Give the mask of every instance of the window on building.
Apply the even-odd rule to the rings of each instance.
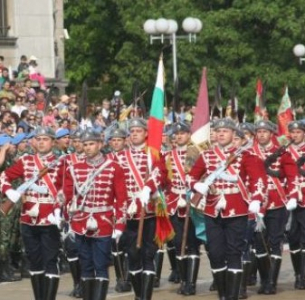
[[[7,15],[7,6],[6,4],[7,0],[0,0],[0,37],[6,37],[8,32]]]

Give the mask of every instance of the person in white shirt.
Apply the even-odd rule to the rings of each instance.
[[[19,93],[16,98],[15,103],[16,104],[12,106],[11,111],[15,113],[20,117],[22,112],[23,111],[27,109],[27,107],[23,105],[23,102],[25,99],[26,98],[24,93]]]

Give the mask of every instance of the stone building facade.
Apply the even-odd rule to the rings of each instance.
[[[64,73],[64,51],[65,35],[63,23],[63,0],[0,0],[0,55],[5,57],[5,66],[12,66],[13,70],[17,68],[21,55],[25,55],[29,58],[32,54],[37,57],[38,69],[44,76],[52,81],[61,81],[65,78]]]

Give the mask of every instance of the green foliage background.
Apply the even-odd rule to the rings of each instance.
[[[126,103],[131,103],[133,83],[138,80],[141,91],[148,89],[145,101],[150,106],[151,94],[155,80],[159,54],[164,47],[164,58],[166,74],[166,84],[167,102],[171,102],[173,92],[172,73],[172,55],[171,48],[156,41],[152,46],[149,42],[149,36],[143,31],[143,23],[150,18],[156,19],[163,17],[177,20],[180,25],[186,16],[198,17],[204,23],[195,45],[181,39],[177,43],[177,53],[180,100],[190,105],[196,102],[197,93],[203,65],[208,68],[208,81],[210,100],[212,104],[217,83],[221,83],[223,106],[234,89],[239,100],[239,105],[249,113],[253,112],[255,101],[255,87],[257,79],[261,78],[266,88],[267,107],[270,114],[275,116],[284,87],[287,83],[292,101],[295,106],[304,104],[305,74],[305,65],[299,65],[292,52],[293,46],[298,43],[305,43],[305,0],[234,0],[90,0],[70,0],[65,2],[65,26],[69,31],[71,39],[66,41],[66,70],[72,89],[79,89],[83,80],[87,78],[89,87],[95,87],[95,93],[91,100],[99,101],[105,97],[111,98],[115,89],[121,90]],[[180,28],[178,34],[184,34]]]

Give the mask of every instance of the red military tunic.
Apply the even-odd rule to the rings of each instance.
[[[78,153],[74,152],[76,153],[71,153],[66,155],[65,157],[66,161],[66,165],[68,166],[73,165],[80,162],[83,162],[85,158],[85,154],[83,153],[78,154]]]
[[[305,208],[305,176],[299,173],[297,186],[299,198],[298,196],[298,205],[301,207]],[[287,152],[291,153],[291,155],[294,161],[296,162],[303,156],[304,158],[305,152],[305,144],[304,142],[298,145],[290,145],[287,150]],[[305,172],[305,166],[304,164],[301,168],[302,171]]]
[[[179,217],[185,217],[186,213],[186,207],[179,207],[179,199],[186,200],[186,193],[187,191],[185,179],[185,172],[184,168],[186,159],[187,151],[187,146],[182,147],[176,148],[166,153],[165,158],[166,156],[166,166],[168,170],[168,173],[170,177],[170,181],[166,193],[167,210],[169,215],[173,215],[177,212]]]
[[[264,201],[264,195],[266,187],[266,177],[263,163],[257,156],[253,155],[248,151],[245,151],[240,155],[230,164],[230,168],[233,168],[235,174],[239,176],[240,180],[244,183],[247,182],[247,198],[246,200],[240,191],[238,183],[234,182],[229,182],[222,179],[216,179],[212,187],[207,194],[206,203],[204,210],[204,214],[213,217],[217,217],[220,212],[221,217],[226,218],[248,215],[248,204],[253,200]],[[195,183],[199,181],[203,175],[209,176],[220,164],[223,160],[216,154],[216,149],[221,152],[223,156],[227,159],[236,149],[232,147],[221,148],[216,145],[214,148],[204,151],[200,156],[187,176],[187,184],[193,189]],[[226,207],[219,212],[216,208],[217,203],[223,196],[226,202]]]
[[[110,152],[106,154],[106,158],[108,159],[115,160],[116,154],[117,153],[111,152]]]
[[[126,180],[127,194],[127,205],[128,209],[127,212],[128,219],[140,219],[141,211],[141,203],[139,197],[144,184],[150,188],[154,193],[158,187],[162,186],[166,178],[166,170],[164,160],[162,156],[159,162],[155,163],[152,167],[153,172],[149,173],[149,160],[153,160],[147,153],[145,145],[143,147],[135,149],[131,147],[131,148],[121,151],[116,154],[116,158],[122,168],[123,168]],[[152,217],[155,213],[155,204],[153,200],[145,206],[146,212],[146,217]],[[135,206],[134,212],[130,213],[131,204]]]
[[[43,194],[37,192],[31,189],[26,190],[23,200],[20,222],[29,225],[39,225],[43,226],[48,225],[53,225],[48,220],[48,215],[52,213],[56,207],[60,207],[60,203],[56,199],[57,192],[62,186],[62,179],[63,167],[62,160],[57,159],[54,154],[50,153],[44,156],[39,156],[38,154],[32,155],[24,155],[12,166],[6,169],[0,176],[0,190],[3,195],[7,190],[12,188],[11,183],[14,179],[22,178],[25,182],[33,177],[34,172],[38,172],[39,168],[35,162],[35,157],[39,159],[44,166],[48,166],[55,161],[59,162],[55,166],[50,169],[47,174],[56,193],[51,193],[52,189],[50,189],[44,177],[36,181],[37,186],[43,186],[47,188],[47,193]],[[31,217],[30,210],[34,208],[35,204],[38,208],[38,215],[35,217]]]
[[[126,200],[127,196],[124,173],[120,166],[115,162],[111,160],[107,160],[103,157],[96,165],[91,164],[88,160],[75,164],[67,169],[66,184],[65,182],[64,191],[66,199],[66,208],[69,212],[69,207],[74,204],[72,201],[76,201],[77,209],[70,219],[71,229],[76,233],[80,235],[85,235],[89,237],[102,237],[111,235],[114,229],[124,231],[126,220]],[[92,216],[97,222],[97,230],[88,230],[87,226],[87,222]],[[82,188],[86,186],[90,187],[83,198],[77,191]],[[99,169],[100,170],[94,178],[89,176]]]
[[[298,176],[297,167],[291,156],[291,154],[286,151],[283,155],[279,156],[277,159],[270,167],[272,171],[279,171],[279,181],[284,193],[286,196],[284,199],[278,191],[278,186],[274,183],[273,177],[267,174],[268,184],[267,188],[268,190],[268,196],[266,208],[268,210],[280,208],[285,206],[288,201],[293,198],[298,199],[297,187],[296,185],[298,182]],[[264,160],[279,148],[271,142],[267,146],[263,147],[257,144],[253,148],[255,153],[263,160]]]

